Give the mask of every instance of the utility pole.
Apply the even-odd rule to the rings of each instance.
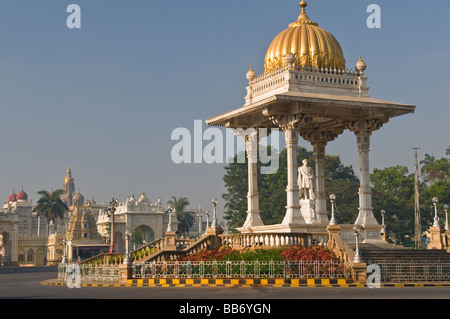
[[[422,242],[421,225],[420,205],[419,204],[419,191],[418,174],[419,176],[418,167],[418,156],[417,151],[421,148],[413,148],[413,149],[415,153],[415,249],[421,249]]]

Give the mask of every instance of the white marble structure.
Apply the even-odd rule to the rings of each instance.
[[[138,228],[142,231],[145,241],[150,242],[158,238],[162,238],[168,224],[168,215],[164,211],[160,198],[155,203],[151,203],[144,192],[138,200],[132,195],[123,202],[119,203],[114,215],[114,239],[116,252],[123,252],[125,248],[125,236],[127,232],[132,233]],[[111,218],[106,210],[101,210],[98,215],[97,226],[100,233],[104,237],[108,237],[108,228],[110,224]]]
[[[381,227],[373,216],[369,178],[370,169],[369,162],[370,135],[389,122],[390,118],[414,112],[415,106],[371,98],[365,74],[366,65],[361,57],[355,66],[355,70],[348,70],[345,66],[345,60],[339,43],[331,34],[310,20],[305,11],[307,3],[303,0],[300,4],[302,11],[297,20],[275,38],[267,51],[265,61],[265,73],[258,77],[252,67],[247,74],[248,83],[245,104],[241,107],[205,121],[210,126],[223,126],[240,132],[247,144],[249,191],[247,196],[248,200],[247,218],[242,228],[237,229],[244,233],[253,232],[312,232],[325,229],[329,222],[326,207],[326,200],[324,168],[325,147],[347,129],[356,135],[360,163],[359,214],[355,224],[361,228],[361,241],[379,240]],[[264,225],[259,215],[259,199],[256,176],[257,138],[251,132],[251,128],[257,129],[262,128],[278,128],[284,132],[287,151],[287,160],[286,213],[281,225]],[[314,206],[314,213],[302,211],[297,180],[298,169],[296,152],[299,136],[312,144],[316,164],[315,199],[308,199],[310,207]]]

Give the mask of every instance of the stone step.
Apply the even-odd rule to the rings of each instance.
[[[365,260],[401,260],[406,261],[410,260],[419,261],[439,261],[450,262],[450,254],[445,250],[419,250],[404,248],[404,247],[386,243],[387,244],[360,244],[359,246],[361,257]],[[355,250],[355,244],[347,244],[348,247]]]

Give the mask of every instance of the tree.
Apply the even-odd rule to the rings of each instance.
[[[438,159],[433,158],[433,160],[429,161],[430,156],[425,153],[425,160],[420,162],[426,164],[422,168],[424,182],[425,180],[426,187],[422,190],[421,195],[422,210],[424,211],[425,223],[428,227],[432,225],[434,216],[434,206],[432,202],[432,197],[438,197],[439,202],[437,207],[441,217],[445,218],[442,213],[444,204],[450,204],[450,146],[446,150],[447,157],[443,157]]]
[[[60,198],[63,193],[63,190],[59,189],[49,193],[48,191],[44,190],[39,191],[38,194],[41,196],[33,210],[39,216],[44,216],[47,221],[48,226],[52,220],[54,222],[58,218],[64,218],[64,215],[69,209],[65,203]]]
[[[168,204],[173,206],[175,210],[177,219],[179,222],[178,226],[178,230],[181,234],[185,235],[187,234],[194,223],[195,219],[192,212],[185,212],[186,207],[190,204],[188,199],[185,197],[176,198],[174,195],[171,200],[168,201]]]
[[[379,221],[381,220],[381,210],[386,210],[385,222],[387,230],[391,237],[398,242],[404,244],[409,243],[415,235],[414,199],[415,197],[415,179],[414,174],[409,174],[407,166],[397,166],[380,169],[375,168],[370,176],[372,186],[374,214]],[[422,190],[424,186],[423,184],[418,186]]]
[[[427,163],[422,167],[421,171],[423,176],[424,181],[426,181],[429,185],[437,181],[450,181],[450,162],[449,158],[444,157],[439,159],[432,159],[434,160],[429,163],[425,160],[420,162],[423,163],[423,162]],[[425,156],[429,156],[427,153]]]

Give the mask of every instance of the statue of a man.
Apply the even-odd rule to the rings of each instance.
[[[300,191],[300,198],[303,199],[313,199],[315,198],[314,191],[314,176],[312,168],[307,166],[307,161],[305,158],[302,162],[303,164],[302,166],[298,168],[298,183]]]

